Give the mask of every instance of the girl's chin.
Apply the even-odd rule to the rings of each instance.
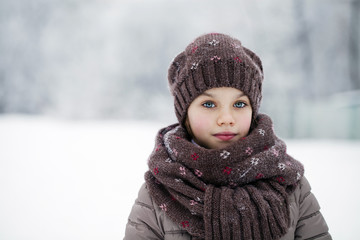
[[[211,147],[209,148],[214,149],[219,149],[224,148],[232,144],[233,143],[235,142],[233,141],[220,141],[222,142],[218,142],[211,144]]]
[[[194,139],[194,142],[198,145],[205,148],[210,149],[219,149],[224,148],[230,145],[235,142],[242,137],[236,136],[236,137],[229,139],[225,139],[223,140],[216,137],[213,137],[212,141],[209,141],[203,142],[196,139]]]

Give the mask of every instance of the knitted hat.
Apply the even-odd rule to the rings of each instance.
[[[255,119],[258,113],[262,96],[261,89],[262,91],[263,72],[261,60],[257,55],[248,49],[242,46],[240,41],[227,35],[215,33],[211,33],[199,37],[186,47],[185,51],[181,52],[173,61],[168,71],[168,75],[169,87],[174,99],[175,110],[179,123],[183,124],[186,118],[187,110],[193,100],[207,90],[219,87],[232,87],[240,90],[249,97],[253,113],[252,117]]]

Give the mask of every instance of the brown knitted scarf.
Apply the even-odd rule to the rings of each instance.
[[[289,225],[289,216],[288,195],[293,191],[304,172],[303,165],[291,157],[286,152],[286,144],[274,135],[271,119],[267,116],[260,113],[257,119],[258,124],[248,136],[223,149],[206,149],[190,142],[185,129],[176,124],[160,130],[157,136],[155,148],[149,159],[149,170],[145,175],[146,180],[150,194],[155,202],[173,221],[177,223],[196,239],[216,240],[225,239],[278,239],[287,232]]]

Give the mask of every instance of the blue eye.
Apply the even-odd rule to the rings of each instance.
[[[234,104],[234,107],[239,108],[243,108],[247,105],[243,102],[239,102],[241,101],[237,102]]]
[[[206,108],[211,108],[215,107],[215,104],[214,103],[209,101],[210,102],[206,102],[201,105],[204,106]]]

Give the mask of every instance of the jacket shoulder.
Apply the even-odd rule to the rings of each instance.
[[[328,227],[324,218],[320,211],[320,206],[314,194],[312,193],[310,183],[304,176],[300,181],[297,189],[294,194],[294,195],[298,209],[298,215],[295,234],[295,239],[320,239],[318,240],[332,239],[328,231]]]
[[[125,235],[124,240],[139,239],[164,239],[163,234],[161,230],[157,221],[156,212],[154,207],[153,202],[148,192],[145,182],[141,187],[139,191],[137,199],[136,199],[129,216],[125,231]]]
[[[162,239],[177,240],[186,240],[190,239],[190,235],[183,229],[182,229],[172,221],[165,214],[160,208],[152,199],[145,182],[141,187],[138,194],[138,198],[136,199],[130,214],[126,227],[124,240],[141,239],[151,239],[158,240]]]

